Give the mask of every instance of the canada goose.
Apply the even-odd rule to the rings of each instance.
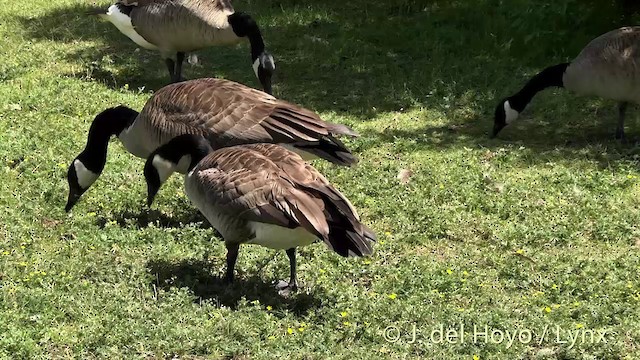
[[[628,102],[640,103],[640,27],[626,27],[604,34],[590,42],[572,62],[551,66],[536,75],[517,93],[501,101],[496,108],[493,132],[493,136],[497,135],[501,129],[517,119],[519,115],[538,92],[549,87],[563,87],[580,95],[593,95],[619,101],[619,115],[615,138],[624,139],[624,117]]]
[[[251,58],[254,72],[261,83],[265,92],[271,93],[271,78],[275,68],[274,58],[265,51],[265,46],[258,26],[251,16],[241,12],[235,12],[229,0],[120,0],[105,10],[98,10],[90,12],[111,22],[125,35],[138,45],[146,49],[159,51],[166,62],[172,82],[181,81],[182,64],[186,53],[212,46],[236,44],[246,36],[251,44]]]
[[[128,151],[137,157],[146,158],[153,150],[178,135],[189,133],[206,136],[214,149],[241,144],[263,142],[286,144],[307,157],[319,157],[340,165],[351,165],[357,162],[356,158],[335,135],[359,136],[356,132],[347,126],[325,122],[316,113],[249,87],[231,81],[219,79],[197,79],[168,85],[162,88],[149,99],[141,112],[122,106],[107,109],[96,116],[90,128],[86,147],[71,163],[67,176],[70,190],[66,210],[70,210],[80,197],[98,177],[104,168],[109,137],[116,135]],[[187,166],[180,166],[177,171],[185,173]]]
[[[295,248],[310,244],[319,239],[341,256],[365,256],[372,253],[372,241],[376,240],[375,234],[361,222],[353,205],[315,169],[297,154],[279,145],[273,144],[254,144],[233,146],[213,151],[208,141],[200,136],[182,134],[156,149],[145,162],[144,173],[148,188],[148,203],[150,207],[162,182],[182,163],[189,163],[185,179],[185,192],[192,202],[223,237],[227,248],[227,261],[226,280],[231,283],[240,244],[245,243],[262,245],[269,248],[286,250],[290,263],[291,277],[288,283],[280,282],[279,290],[297,290]]]

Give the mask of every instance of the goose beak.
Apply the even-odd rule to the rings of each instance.
[[[81,197],[82,193],[78,193],[72,190],[69,193],[68,199],[67,203],[65,207],[65,212],[69,212]]]
[[[159,189],[159,187],[155,187],[150,185],[148,185],[148,191],[147,202],[147,206],[150,208],[152,204]]]
[[[261,84],[263,88],[263,91],[270,95],[272,95],[272,80],[271,82],[272,75],[266,71],[262,71],[259,78]]]
[[[495,124],[493,128],[492,134],[490,137],[491,139],[496,138],[498,134],[505,126],[506,125],[499,124]]]
[[[263,84],[264,91],[270,95],[272,95],[272,87],[270,79],[267,83]]]

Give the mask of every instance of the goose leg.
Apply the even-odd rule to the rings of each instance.
[[[624,128],[624,120],[626,111],[628,104],[627,102],[621,102],[619,105],[619,111],[618,124],[616,129],[616,133],[615,135],[616,139],[623,140],[625,139]]]
[[[228,283],[232,283],[234,279],[234,270],[239,250],[239,244],[229,243],[226,244],[227,252],[227,259],[226,257],[227,266],[225,280]]]
[[[175,64],[174,60],[170,58],[166,58],[165,61],[166,64],[169,72],[171,83],[176,82],[175,77]]]
[[[172,81],[175,82],[179,82],[184,80],[184,79],[181,74],[182,70],[182,65],[185,57],[185,53],[183,52],[178,52],[176,56],[175,74],[174,72],[175,80]]]
[[[286,252],[289,258],[290,264],[290,279],[288,283],[284,281],[280,281],[276,287],[280,293],[286,293],[296,291],[298,287],[296,272],[296,251],[295,247],[290,249],[286,250]]]

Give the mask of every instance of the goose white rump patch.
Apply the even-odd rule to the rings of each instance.
[[[509,101],[505,101],[504,103],[505,117],[505,121],[508,125],[509,124],[516,120],[519,116],[519,112],[511,108]]]
[[[255,232],[255,238],[247,242],[249,244],[255,244],[278,250],[284,250],[300,246],[305,246],[310,244],[317,240],[316,236],[310,233],[301,227],[291,229],[284,227],[270,224],[255,222],[249,222],[249,227]]]
[[[76,159],[73,163],[77,177],[78,183],[82,189],[86,189],[90,187],[95,181],[99,176],[99,175],[87,169],[85,165],[81,161]]]
[[[159,48],[152,44],[147,41],[140,35],[136,32],[132,24],[130,17],[121,12],[117,5],[114,4],[108,8],[106,14],[102,16],[115,25],[118,29],[120,31],[128,37],[138,45],[146,49],[152,50],[156,50]]]

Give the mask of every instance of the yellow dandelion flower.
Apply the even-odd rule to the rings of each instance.
[[[552,289],[557,290],[558,289],[558,285],[557,284],[553,284],[552,287]]]
[[[267,312],[268,311],[272,311],[273,307],[272,309],[272,305],[271,307],[270,305],[266,307]]]
[[[346,321],[344,323],[343,321],[343,325],[346,327],[348,327],[352,324],[350,322]]]
[[[463,273],[463,276],[467,276],[470,274],[466,271],[467,270],[463,271],[462,275]]]
[[[348,316],[348,312],[344,311],[343,310],[340,314],[341,317],[346,317]]]
[[[453,275],[453,270],[449,268],[446,270],[447,274],[451,275],[452,273]]]
[[[300,326],[298,329],[299,332],[303,332],[305,329],[305,327]]]
[[[276,339],[276,337],[274,336],[269,336],[267,339],[272,341]]]
[[[516,253],[519,255],[524,255],[525,251],[523,249],[519,249],[515,251],[517,252]]]
[[[576,325],[576,329],[580,329],[584,327],[584,325],[580,323],[577,323]]]
[[[366,266],[367,265],[371,264],[371,261],[369,260],[363,260],[363,262]]]
[[[391,232],[387,231],[385,233],[386,236],[390,236],[393,234]]]
[[[474,354],[473,356],[473,360],[480,360],[480,357],[478,355]]]
[[[546,313],[550,313],[552,310],[552,308],[548,306],[544,308],[544,310]]]
[[[287,333],[290,335],[294,333],[294,330],[293,329],[289,327],[287,330]]]
[[[10,255],[10,252],[8,251],[3,251],[3,255]]]
[[[94,212],[89,212],[88,211],[87,216],[91,217],[95,217],[96,215],[96,213]]]
[[[632,282],[628,282],[627,284],[627,288],[632,288],[633,286]]]
[[[391,293],[393,294],[389,294],[388,297],[390,299],[395,300],[397,298],[397,294],[395,293]]]

